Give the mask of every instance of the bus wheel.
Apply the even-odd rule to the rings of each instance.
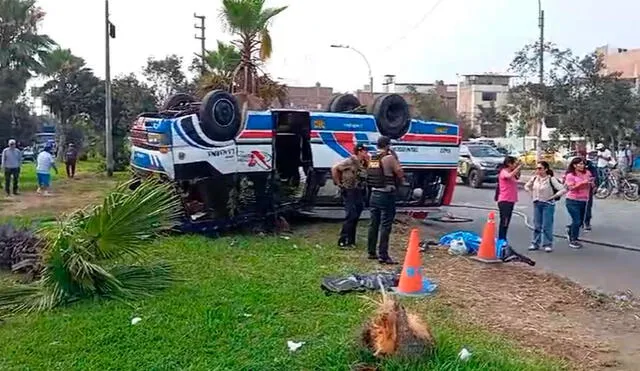
[[[223,142],[234,139],[240,131],[242,123],[240,110],[237,99],[229,93],[222,90],[214,90],[205,96],[200,107],[200,123],[203,133],[210,139],[214,141]]]
[[[376,98],[373,105],[372,112],[375,117],[378,128],[382,135],[388,136],[392,139],[397,139],[401,137],[408,131],[410,118],[409,107],[406,101],[399,94],[383,94]]]
[[[336,97],[331,101],[330,112],[348,112],[353,110],[361,106],[361,104],[357,97],[351,94],[341,94]]]
[[[196,102],[196,99],[192,96],[188,94],[183,93],[179,93],[169,97],[163,104],[162,109],[163,111],[170,110],[176,110],[183,109],[191,103]]]

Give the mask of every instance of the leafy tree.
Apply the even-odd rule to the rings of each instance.
[[[75,116],[83,114],[88,116],[97,121],[104,117],[104,85],[85,64],[84,60],[73,55],[69,50],[57,49],[45,59],[46,73],[50,78],[38,92],[57,120],[57,132],[60,148],[67,144],[67,137],[73,129],[71,124],[76,121]],[[63,157],[64,151],[59,151],[59,156]]]
[[[475,118],[477,122],[479,122],[481,126],[481,134],[485,136],[498,137],[504,136],[506,132],[506,125],[510,120],[507,114],[496,108],[494,102],[491,102],[489,108],[482,105],[477,105],[478,111]]]
[[[261,63],[269,59],[273,50],[272,40],[269,31],[269,27],[274,17],[284,11],[288,7],[265,8],[265,0],[222,0],[221,19],[229,31],[238,38],[232,42],[240,51],[241,56],[240,63],[234,71],[233,76],[243,92],[254,94],[258,91],[257,71]]]
[[[180,92],[184,92],[188,90],[188,85],[186,76],[182,69],[183,58],[173,54],[158,60],[151,57],[147,60],[147,64],[143,70],[143,75],[150,83],[158,102],[164,101],[171,95]]]
[[[453,122],[457,121],[457,115],[455,109],[446,105],[443,99],[435,92],[422,93],[418,92],[414,86],[409,86],[408,89],[410,99],[414,107],[414,117],[426,120],[431,120],[447,122]]]
[[[205,55],[205,67],[204,74],[214,74],[230,81],[236,67],[240,64],[241,57],[240,52],[234,45],[228,44],[218,40],[217,43],[217,49],[212,51],[207,51]],[[195,58],[192,62],[190,69],[192,71],[202,71],[202,64],[200,58]]]
[[[15,101],[24,89],[29,78],[35,73],[41,73],[43,69],[42,61],[54,43],[47,35],[38,34],[37,29],[46,14],[37,6],[35,0],[0,0],[0,103],[6,103]]]
[[[0,104],[0,148],[5,147],[9,139],[15,139],[19,142],[24,145],[30,144],[33,133],[37,131],[38,124],[42,121],[31,114],[28,106],[24,102],[19,101],[12,103]]]

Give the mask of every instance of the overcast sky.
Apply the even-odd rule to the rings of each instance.
[[[361,57],[352,51],[329,48],[332,43],[349,44],[366,55],[372,67],[376,89],[380,89],[383,74],[395,74],[400,82],[432,82],[437,79],[455,83],[457,74],[487,72],[505,72],[516,50],[538,37],[538,2],[533,0],[266,0],[269,6],[289,5],[288,9],[275,18],[271,29],[274,51],[272,60],[268,63],[268,72],[292,85],[312,85],[316,82],[342,90],[355,90],[367,82],[367,68]],[[228,40],[232,37],[224,31],[219,20],[219,0],[111,0],[111,21],[117,25],[117,39],[112,40],[112,75],[139,71],[149,56],[160,57],[174,53],[184,57],[187,64],[201,46],[195,38],[193,12],[207,16],[207,47],[214,48],[216,39]],[[549,40],[580,53],[588,52],[597,46],[608,44],[630,48],[640,47],[640,34],[636,31],[640,20],[640,0],[542,0],[546,18],[546,35]],[[63,47],[84,58],[98,75],[104,76],[104,0],[39,0],[39,4],[47,13],[42,29]]]

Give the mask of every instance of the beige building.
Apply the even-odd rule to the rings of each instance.
[[[618,72],[622,73],[621,74],[620,78],[634,82],[637,89],[640,84],[640,48],[633,49],[619,48],[613,47],[609,45],[605,45],[596,49],[596,51],[602,55],[606,67],[605,71],[609,73]]]
[[[457,86],[457,110],[458,114],[468,119],[475,131],[482,136],[505,136],[505,128],[496,126],[495,123],[487,123],[482,126],[477,118],[481,112],[481,107],[488,109],[494,107],[498,111],[508,103],[508,94],[510,87],[510,80],[513,75],[485,73],[486,74],[478,74],[462,75]]]

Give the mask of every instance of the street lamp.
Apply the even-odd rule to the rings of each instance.
[[[367,66],[368,70],[369,81],[370,87],[370,92],[372,101],[372,103],[374,98],[373,79],[370,65],[366,57],[363,53],[356,49],[348,45],[336,44],[332,44],[331,47],[334,48],[338,48],[349,49],[359,54],[364,60]]]
[[[540,89],[542,89],[544,82],[544,12],[542,9],[541,0],[538,0],[538,5],[539,27],[540,31],[539,48],[539,79]],[[542,103],[542,99],[540,99],[538,103],[539,115],[539,119],[537,127],[537,144],[536,153],[537,161],[540,161],[542,156],[542,128],[544,124],[544,117]]]

